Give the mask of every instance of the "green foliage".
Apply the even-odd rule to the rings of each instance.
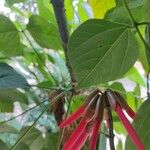
[[[5,124],[1,124],[0,127],[0,133],[16,133],[14,134],[18,133],[18,130],[17,130],[13,127],[9,125]]]
[[[107,4],[105,0],[88,0],[89,4],[90,4],[93,11],[94,17],[97,18],[103,18],[106,12],[110,9],[115,6],[115,1],[113,0],[109,0],[109,4],[108,2]]]
[[[0,63],[0,89],[4,89],[15,88],[27,88],[28,86],[28,84],[25,78],[20,74],[16,71],[10,66],[4,63]]]
[[[32,15],[29,19],[29,23],[27,27],[27,28],[38,44],[43,47],[48,48],[57,49],[55,50],[60,49],[61,49],[61,44],[59,34],[56,27],[53,23],[48,22],[48,21],[41,17],[36,15]]]
[[[0,140],[0,150],[8,150],[8,148],[6,144],[4,142]]]
[[[72,85],[69,73],[69,69],[66,67],[66,63],[70,63],[75,77],[77,81],[75,84],[76,88],[80,91],[79,95],[73,96],[69,111],[71,113],[78,109],[85,100],[86,97],[93,89],[98,88],[105,91],[108,88],[118,92],[123,96],[132,109],[136,111],[142,105],[142,100],[146,93],[146,73],[148,73],[150,66],[150,28],[149,24],[150,20],[150,4],[149,0],[126,0],[134,20],[132,18],[124,3],[124,0],[108,0],[108,3],[104,0],[80,0],[76,1],[68,0],[64,0],[65,10],[69,34],[68,53],[69,60],[66,59],[63,49],[55,16],[50,0],[5,0],[5,6],[0,7],[0,43],[0,121],[6,120],[23,112],[19,117],[14,117],[14,120],[0,124],[0,150],[7,150],[30,128],[29,132],[20,141],[16,146],[15,150],[56,150],[60,136],[53,113],[48,109],[37,122],[35,127],[31,126],[49,102],[50,93],[56,89],[60,89],[65,92],[65,99],[64,108],[67,109],[70,98],[70,91],[66,92]],[[132,123],[146,146],[146,150],[148,150],[150,138],[149,133],[149,101],[147,99],[139,110],[136,118]],[[127,136],[127,132],[116,115],[116,113],[113,113],[114,128],[115,133]],[[107,149],[106,142],[108,131],[103,122],[101,129],[102,133],[97,148],[101,150]],[[126,150],[132,150],[136,149],[128,137],[126,143]],[[120,137],[115,150],[122,150],[124,146],[123,142]],[[88,142],[83,149],[88,150]],[[7,9],[6,12],[1,10],[3,7]],[[73,130],[75,125],[71,126]],[[141,35],[139,36],[138,29]]]
[[[16,3],[24,2],[26,0],[5,0],[8,5],[11,6]]]
[[[134,127],[141,139],[144,144],[145,148],[145,150],[149,150],[149,137],[150,139],[149,127],[150,121],[149,123],[150,107],[150,101],[149,99],[145,101],[139,109],[137,113],[137,115],[134,121],[133,120],[133,125]],[[133,149],[131,150],[136,150],[136,148],[135,146],[132,142],[129,137],[127,137],[126,144],[125,150],[126,148],[126,150]]]
[[[150,5],[149,0],[136,0],[132,1],[128,1],[128,4],[131,12],[136,22],[139,22],[150,21],[149,9]],[[110,11],[111,12],[107,14],[108,19],[113,20],[111,21],[119,22],[123,24],[132,25],[130,26],[134,25],[131,23],[133,23],[126,8],[125,7],[124,3],[123,5],[123,0],[122,2],[121,0],[120,5],[117,6],[114,10]]]
[[[10,57],[11,56],[15,56],[22,55],[23,53],[23,47],[21,43],[20,42],[19,33],[17,29],[14,25],[8,18],[3,15],[0,14],[0,56],[2,57],[6,56]]]
[[[17,101],[21,103],[23,103],[28,104],[28,97],[25,95],[26,94],[15,89],[8,89],[10,90],[6,89],[2,89],[1,91],[0,89],[0,112],[13,112],[13,103]]]
[[[28,145],[30,149],[31,150],[41,150],[42,149],[44,145],[44,140],[45,142],[44,137],[43,139],[41,132],[34,128],[28,133],[30,134],[27,134],[27,137],[26,135],[22,142]],[[20,133],[20,136],[22,136],[26,130],[29,128],[25,127],[27,128],[23,128]]]
[[[120,24],[113,23],[105,20],[89,20],[84,23],[80,26],[78,28],[72,35],[69,42],[69,56],[71,64],[77,80],[79,87],[88,87],[92,85],[96,85],[100,83],[104,83],[112,80],[117,79],[124,75],[133,65],[137,59],[138,55],[138,49],[137,42],[131,30],[124,26]]]

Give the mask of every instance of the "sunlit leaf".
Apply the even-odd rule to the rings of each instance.
[[[132,67],[134,68],[131,68],[129,72],[126,74],[127,78],[128,78],[133,81],[134,81],[140,85],[145,86],[146,86],[146,84],[143,78],[136,68]]]
[[[107,11],[108,10],[115,6],[115,1],[113,0],[109,0],[109,2],[107,2],[104,0],[88,0],[89,4],[90,4],[93,11],[94,17],[97,18],[103,18],[105,14]]]
[[[56,24],[56,22],[54,14],[52,10],[53,10],[50,4],[50,1],[48,0],[37,0],[37,4],[39,12],[39,15],[46,19],[47,21],[51,21],[52,23]]]

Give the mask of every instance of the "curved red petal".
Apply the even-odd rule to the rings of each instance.
[[[117,105],[115,111],[117,112],[118,116],[122,122],[128,133],[130,137],[133,142],[137,147],[138,150],[144,150],[144,146],[141,141],[136,132],[132,126],[129,122],[124,114],[120,105]]]
[[[93,129],[92,134],[90,140],[90,150],[95,150],[98,137],[98,131],[100,126],[100,122],[97,120],[96,119],[93,127]]]
[[[129,106],[126,110],[127,114],[133,119],[135,118],[136,114]]]
[[[82,132],[85,128],[87,124],[86,120],[84,118],[79,124],[70,137],[66,143],[64,144],[63,149],[64,150],[71,150],[72,145],[77,141],[78,137],[80,137],[80,136]]]
[[[80,137],[78,137],[78,138],[74,144],[73,146],[72,144],[71,150],[81,150],[81,149],[86,141],[89,135],[85,130],[81,133]]]
[[[85,105],[81,105],[77,111],[76,111],[66,119],[60,123],[59,127],[62,128],[63,128],[70,125],[71,124],[76,120],[84,113],[85,109]]]

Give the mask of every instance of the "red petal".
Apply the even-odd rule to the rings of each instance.
[[[84,130],[81,134],[79,138],[78,136],[78,138],[74,144],[71,148],[71,150],[81,150],[81,149],[86,141],[87,137],[88,139],[89,134]]]
[[[133,119],[135,118],[136,114],[129,106],[126,110],[127,114]]]
[[[98,132],[100,125],[100,121],[97,120],[96,119],[93,127],[93,130],[90,141],[90,150],[95,150],[98,137]]]
[[[84,113],[85,109],[85,105],[81,105],[80,108],[67,118],[66,120],[62,121],[62,122],[59,126],[60,128],[64,128],[64,127],[68,126],[76,120]]]
[[[72,145],[77,141],[78,137],[80,137],[80,136],[82,132],[85,128],[87,124],[86,120],[84,118],[79,124],[70,137],[66,143],[64,144],[63,149],[64,150],[71,150]]]
[[[137,147],[138,150],[144,150],[144,146],[141,141],[136,132],[132,126],[129,122],[124,114],[120,105],[117,105],[115,110],[117,113],[119,117],[127,131],[131,139]]]

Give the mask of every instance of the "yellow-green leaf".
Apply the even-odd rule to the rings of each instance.
[[[109,2],[106,2],[106,0],[88,0],[89,3],[93,11],[94,17],[95,18],[103,18],[105,14],[107,11],[115,6],[115,1],[113,0],[109,0]]]

